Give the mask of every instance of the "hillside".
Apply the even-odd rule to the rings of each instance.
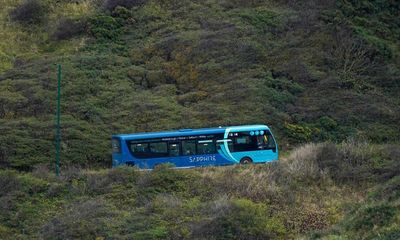
[[[82,166],[110,166],[110,135],[119,133],[255,123],[267,123],[277,135],[281,148],[287,149],[304,142],[329,140],[338,142],[350,138],[366,140],[378,143],[399,141],[400,132],[400,84],[399,73],[400,5],[398,1],[352,1],[312,0],[297,2],[292,1],[228,0],[189,1],[161,0],[93,0],[61,1],[37,0],[19,1],[3,0],[0,15],[0,166],[29,171],[36,164],[51,162],[54,156],[54,133],[56,78],[56,64],[63,64],[62,95],[62,157],[64,165],[78,164]]]
[[[270,164],[176,170],[163,165],[153,171],[139,171],[131,166],[97,171],[72,168],[63,171],[59,179],[45,167],[38,167],[32,172],[19,173],[14,170],[0,170],[0,239],[248,239],[360,239],[391,240],[400,239],[400,145],[373,145],[362,143],[347,142],[337,145],[329,143],[309,144],[295,150],[286,159]]]

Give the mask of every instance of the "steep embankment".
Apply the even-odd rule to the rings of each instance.
[[[62,171],[61,177],[57,178],[45,168],[38,168],[30,173],[20,173],[10,170],[0,170],[0,239],[231,239],[346,239],[398,239],[400,235],[400,149],[398,145],[375,145],[346,143],[339,145],[325,144],[310,144],[295,150],[287,159],[272,164],[262,165],[175,170],[162,166],[151,172],[139,171],[131,167],[97,171],[86,171],[75,168]]]
[[[56,78],[56,63],[63,64],[62,101],[62,156],[64,164],[99,165],[110,165],[110,134],[115,133],[253,123],[265,123],[270,125],[277,135],[281,148],[312,140],[342,140],[349,137],[368,139],[375,142],[398,141],[400,132],[399,63],[399,1],[300,1],[282,1],[212,0],[208,1],[140,0],[103,1],[99,0],[65,1],[30,0],[25,2],[4,0],[0,13],[0,166],[29,170],[34,164],[50,162],[54,154],[54,125]]]

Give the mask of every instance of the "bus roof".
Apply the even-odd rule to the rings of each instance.
[[[152,138],[159,138],[185,136],[197,135],[208,134],[213,134],[224,133],[226,129],[230,128],[231,129],[237,131],[247,131],[259,129],[262,130],[269,130],[269,127],[265,125],[243,125],[241,126],[235,126],[219,127],[211,128],[189,129],[182,129],[173,131],[151,132],[147,132],[127,134],[120,134],[111,136],[114,138],[119,138],[125,140],[143,139]]]

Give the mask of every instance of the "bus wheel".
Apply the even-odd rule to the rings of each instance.
[[[241,159],[240,162],[242,164],[251,164],[253,162],[251,158],[247,157],[245,157]]]

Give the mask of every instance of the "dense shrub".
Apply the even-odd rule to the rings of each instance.
[[[394,201],[398,199],[400,199],[400,175],[394,177],[381,186],[371,195],[373,199],[379,200]]]
[[[109,10],[109,11],[113,11],[115,8],[119,6],[127,8],[131,8],[135,6],[139,6],[145,3],[148,0],[105,0],[103,4],[103,8]]]
[[[310,141],[312,136],[313,131],[310,127],[306,126],[303,126],[299,124],[295,124],[285,123],[284,126],[284,130],[285,132],[292,140],[293,141],[298,143]]]
[[[218,2],[223,6],[227,8],[237,8],[244,7],[242,8],[249,7],[254,7],[260,4],[261,0],[219,0]]]
[[[20,181],[16,172],[12,171],[4,171],[0,172],[0,197],[1,197],[13,191],[14,191],[18,190],[21,186],[21,185]]]
[[[354,229],[357,230],[368,230],[376,226],[380,227],[385,225],[392,220],[392,219],[396,214],[396,208],[392,206],[384,204],[383,205],[371,206],[366,207],[360,210],[356,215],[353,220],[351,225],[349,227]]]
[[[86,172],[85,174],[86,188],[89,194],[96,195],[103,194],[107,192],[111,191],[112,187],[113,187],[119,184],[123,184],[129,186],[135,184],[138,177],[138,172],[135,168],[126,166],[122,166],[117,168],[110,170],[106,172]]]
[[[45,8],[40,1],[41,0],[26,0],[20,5],[15,8],[11,13],[11,18],[15,21],[25,24],[37,24],[41,22],[42,22],[46,15],[46,10]]]
[[[281,220],[270,215],[269,217],[267,205],[260,203],[255,203],[249,200],[243,199],[237,199],[239,200],[227,201],[220,203],[209,209],[213,212],[213,216],[209,222],[199,224],[194,231],[194,235],[209,239],[284,239],[286,230]]]
[[[148,176],[148,181],[147,186],[153,189],[158,192],[179,192],[183,191],[187,189],[187,184],[191,177],[188,173],[181,171],[177,171],[171,167],[173,166],[168,164],[163,164],[156,167]]]
[[[61,18],[58,23],[57,28],[53,34],[53,38],[57,40],[64,40],[69,39],[84,33],[86,29],[86,24],[85,20],[77,20],[66,18]]]
[[[119,21],[111,16],[105,15],[99,15],[93,17],[89,19],[89,31],[93,37],[94,36],[97,39],[105,41],[110,40],[112,41],[118,39],[119,36],[122,32],[122,28],[121,30],[122,25]]]
[[[44,224],[41,231],[41,238],[46,239],[94,239],[98,237],[106,237],[106,227],[108,223],[108,218],[114,215],[113,211],[109,208],[107,206],[105,202],[101,200],[94,199],[92,200],[77,202],[69,206],[61,213]]]

